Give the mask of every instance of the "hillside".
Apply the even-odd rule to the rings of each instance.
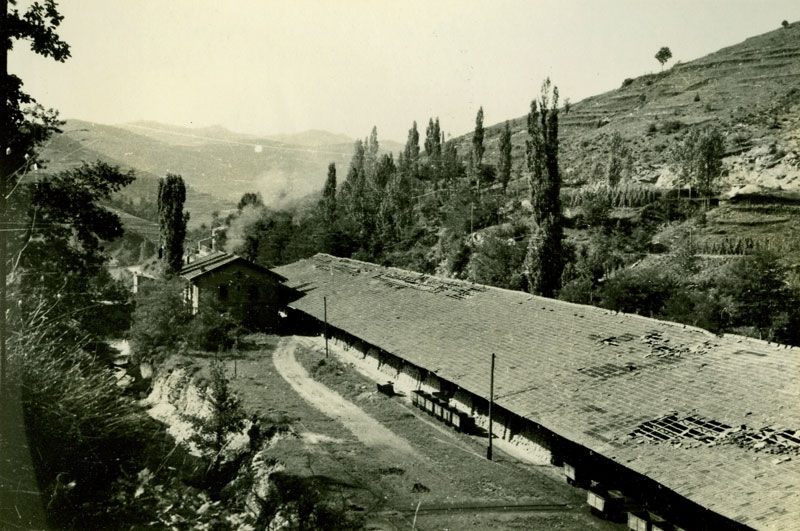
[[[560,132],[560,163],[566,184],[581,184],[597,180],[595,167],[607,159],[609,141],[613,133],[620,133],[632,153],[635,180],[665,186],[673,185],[674,175],[669,166],[669,152],[687,127],[711,123],[721,128],[726,137],[728,176],[723,184],[725,189],[746,184],[755,184],[775,190],[800,191],[800,40],[800,23],[794,23],[687,63],[679,63],[661,72],[620,80],[620,88],[572,104],[568,114],[562,114]],[[526,119],[524,115],[512,120],[514,167],[524,171]],[[487,162],[496,162],[501,123],[486,128]],[[460,153],[467,153],[471,142],[471,133],[456,139]]]
[[[260,192],[268,205],[275,207],[286,206],[322,189],[329,162],[335,162],[340,173],[345,174],[353,149],[353,143],[343,136],[321,131],[310,131],[296,135],[281,135],[274,138],[298,143],[291,144],[265,137],[236,133],[218,126],[194,129],[151,122],[141,122],[112,126],[70,119],[44,151],[43,156],[51,161],[49,166],[53,171],[69,167],[83,160],[101,159],[136,171],[140,180],[124,192],[131,197],[155,199],[155,177],[161,177],[170,172],[182,174],[190,190],[186,207],[192,215],[192,224],[209,221],[211,211],[229,209],[247,192]],[[382,149],[399,149],[399,144],[387,141]]]
[[[125,156],[118,158],[103,152],[112,150],[95,149],[102,147],[101,140],[121,146],[132,145],[132,141],[119,134],[115,134],[114,127],[105,132],[105,126],[97,126],[101,131],[89,126],[96,125],[83,122],[69,121],[62,129],[64,133],[52,137],[42,150],[41,156],[46,162],[46,172],[56,172],[66,170],[74,167],[85,161],[101,160],[110,164],[117,165],[124,169],[135,169],[137,179],[120,193],[134,202],[146,201],[154,202],[156,198],[158,177],[163,176],[165,172],[153,173],[132,163]],[[191,213],[189,224],[192,227],[211,221],[213,211],[222,211],[236,207],[234,203],[199,191],[190,182],[187,187],[186,209]],[[141,147],[143,152],[153,147],[149,145]]]

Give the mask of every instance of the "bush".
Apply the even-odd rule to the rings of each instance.
[[[584,276],[573,279],[565,283],[559,292],[558,297],[561,300],[587,305],[592,304],[594,295],[594,282],[589,278]]]
[[[143,362],[162,362],[168,351],[180,351],[185,344],[184,337],[185,328],[191,317],[190,312],[184,300],[182,281],[176,279],[171,280],[158,280],[145,284],[137,296],[132,325],[129,334],[132,351],[132,362],[135,364]]]
[[[243,332],[243,328],[238,320],[228,312],[222,310],[218,305],[210,301],[205,301],[197,313],[190,319],[184,330],[186,341],[189,347],[198,350],[210,351],[229,350],[236,342],[239,335]]]
[[[660,131],[664,134],[671,134],[676,132],[682,129],[684,124],[677,120],[666,120],[663,124]]]
[[[649,270],[625,270],[607,280],[600,293],[600,306],[616,311],[637,314],[650,317],[658,315],[666,302],[677,290],[673,281],[655,271]]]
[[[513,236],[506,231],[484,233],[483,241],[477,247],[471,255],[468,267],[471,277],[475,282],[509,289],[522,290],[525,286],[524,276],[522,272],[526,251],[524,243],[516,241]]]
[[[623,88],[628,86],[632,84],[633,83],[633,79],[629,78],[627,78],[623,80],[622,86]]]

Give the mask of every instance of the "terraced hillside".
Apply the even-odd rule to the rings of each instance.
[[[794,23],[690,62],[677,64],[662,72],[621,80],[621,88],[574,103],[567,114],[562,114],[560,133],[561,142],[560,159],[563,174],[568,183],[581,184],[598,179],[596,167],[607,159],[611,135],[618,132],[631,150],[635,179],[664,186],[672,185],[675,177],[669,166],[669,153],[687,128],[711,122],[722,129],[726,137],[728,175],[724,184],[725,189],[746,184],[755,184],[775,190],[800,191],[800,29],[800,23]],[[526,116],[512,120],[514,166],[519,170],[518,176],[524,176]],[[486,131],[487,161],[493,163],[497,156],[500,122]],[[460,153],[468,153],[471,138],[470,133],[458,139]]]

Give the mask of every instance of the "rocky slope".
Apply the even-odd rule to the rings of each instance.
[[[631,151],[635,180],[671,187],[675,176],[670,167],[670,153],[688,128],[714,123],[726,136],[728,174],[723,184],[725,190],[751,184],[779,191],[800,192],[800,23],[794,23],[721,50],[691,62],[676,64],[662,72],[621,80],[620,88],[572,104],[568,114],[562,114],[560,126],[560,162],[566,183],[580,184],[599,179],[598,167],[607,161],[610,138],[615,132],[621,135]],[[525,168],[526,115],[511,120],[514,164],[518,178],[524,180]],[[502,122],[486,128],[487,162],[496,162]],[[457,139],[460,153],[468,153],[471,141],[471,133]]]

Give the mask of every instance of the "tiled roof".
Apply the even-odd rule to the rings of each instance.
[[[304,295],[289,306],[323,319],[323,296],[327,296],[328,323],[432,372],[477,395],[488,397],[490,354],[496,353],[495,394],[498,405],[650,478],[707,509],[757,529],[800,529],[800,426],[800,349],[734,336],[718,336],[697,328],[448,279],[318,254],[312,258],[274,269]]]
[[[180,276],[188,280],[192,280],[198,277],[227,265],[236,261],[241,261],[249,266],[260,270],[272,276],[278,276],[280,281],[285,280],[272,270],[264,268],[237,255],[217,251],[209,254],[186,265],[180,272]]]

